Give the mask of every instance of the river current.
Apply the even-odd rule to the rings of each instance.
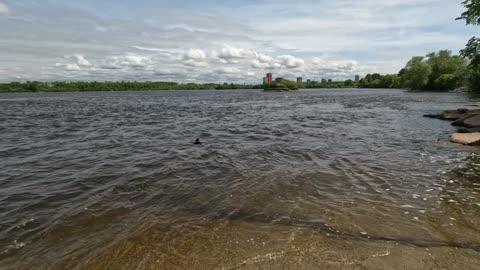
[[[475,108],[479,100],[456,93],[411,93],[397,90],[321,89],[281,93],[267,93],[256,90],[206,91],[169,91],[0,94],[0,269],[480,269],[480,158],[478,149],[449,143],[448,136],[456,130],[447,122],[422,117],[422,115],[460,107]],[[192,144],[199,137],[202,145]]]

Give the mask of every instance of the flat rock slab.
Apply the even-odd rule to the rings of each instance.
[[[475,128],[480,127],[480,114],[472,114],[474,115],[469,115],[456,121],[451,124],[454,126],[464,127],[471,128]]]
[[[480,145],[480,132],[476,132],[474,133],[456,133],[451,136],[451,141],[453,142],[462,144],[467,145]]]

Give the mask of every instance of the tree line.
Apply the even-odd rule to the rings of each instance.
[[[472,37],[468,42],[465,49],[461,50],[459,55],[452,55],[451,51],[445,50],[434,53],[430,53],[425,56],[414,56],[399,73],[390,75],[369,74],[359,82],[358,87],[367,88],[401,88],[422,91],[445,91],[463,88],[480,93],[480,38]],[[480,25],[480,0],[466,0],[462,2],[466,10],[457,20],[465,20],[467,25]]]
[[[383,75],[377,74],[369,74],[359,82],[358,87],[365,88],[398,88],[422,91],[448,91],[467,86],[467,79],[469,75],[468,60],[458,55],[452,55],[452,51],[443,50],[436,53],[430,53],[425,56],[414,56],[398,74]]]
[[[0,84],[0,92],[68,92],[91,91],[130,91],[153,90],[195,90],[246,89],[255,89],[261,87],[258,85],[252,85],[227,83],[219,84],[207,83],[209,84],[201,84],[191,83],[181,84],[174,82],[165,82],[161,81],[155,82],[129,82],[125,81],[119,82],[47,82],[29,81],[27,82],[13,82]]]

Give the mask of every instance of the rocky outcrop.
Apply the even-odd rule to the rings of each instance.
[[[466,145],[480,145],[480,110],[478,109],[473,110],[465,109],[460,109],[456,110],[449,110],[437,115],[425,115],[425,117],[443,120],[452,121],[453,126],[459,127],[458,133],[453,134],[451,137],[452,142],[458,143]]]
[[[436,119],[452,121],[456,121],[466,117],[478,114],[480,114],[480,110],[478,109],[473,110],[465,109],[459,109],[457,110],[447,110],[440,114],[430,115],[424,115],[424,117],[432,118]]]
[[[451,141],[457,143],[459,143],[465,145],[480,145],[480,132],[476,132],[474,133],[456,133],[451,136]]]

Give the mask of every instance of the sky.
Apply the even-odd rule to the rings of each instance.
[[[445,49],[457,53],[478,30],[455,19],[463,10],[459,0],[245,0],[129,0],[0,0],[0,82],[36,80],[41,81],[166,81],[206,83],[211,82],[259,83],[268,71],[279,77],[294,79],[300,76],[306,79],[318,80],[322,78],[338,80],[353,79],[356,74],[363,76],[368,73],[397,73],[411,57]]]

